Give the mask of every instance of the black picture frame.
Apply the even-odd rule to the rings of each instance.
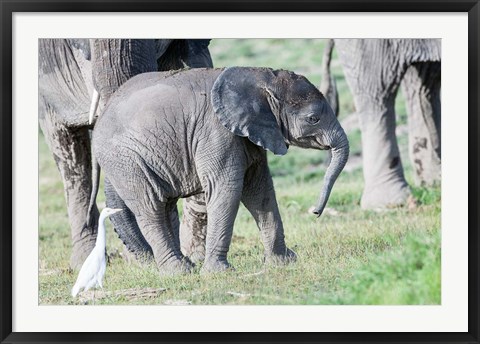
[[[478,218],[480,213],[477,204],[479,189],[476,178],[479,174],[478,156],[479,119],[479,60],[480,4],[478,0],[409,0],[399,1],[371,0],[364,1],[342,0],[276,0],[234,0],[226,2],[219,0],[147,0],[132,2],[127,0],[113,1],[105,0],[101,1],[87,0],[78,1],[56,0],[25,1],[19,0],[0,0],[2,34],[0,44],[1,57],[0,84],[0,101],[2,111],[0,117],[0,161],[3,162],[0,181],[0,276],[0,339],[2,343],[72,342],[123,343],[213,342],[260,343],[273,342],[321,342],[352,343],[356,342],[479,343],[479,292],[479,223]],[[140,333],[28,333],[12,332],[12,237],[13,233],[12,212],[12,201],[15,196],[11,187],[15,172],[9,163],[15,158],[12,154],[12,17],[14,12],[182,12],[186,10],[193,12],[397,12],[468,12],[468,112],[469,176],[469,230],[468,255],[469,259],[468,274],[468,332],[460,333],[325,333]]]

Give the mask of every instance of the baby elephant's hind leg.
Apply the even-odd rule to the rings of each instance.
[[[139,212],[136,216],[142,232],[152,248],[156,262],[161,274],[174,274],[190,272],[192,265],[188,259],[181,253],[178,241],[178,233],[175,233],[172,225],[171,216],[174,207],[176,207],[176,202],[158,202],[153,208],[146,211]]]
[[[116,159],[113,163],[109,160],[125,155],[122,146],[117,146],[118,151],[110,151],[108,155],[100,155],[99,163],[104,167],[105,174],[109,179],[118,194],[124,201],[126,205],[134,214],[141,232],[151,248],[156,263],[161,274],[173,274],[190,272],[192,265],[181,253],[179,245],[178,233],[174,232],[173,225],[178,226],[178,216],[174,210],[176,206],[177,199],[170,200],[161,196],[164,191],[161,187],[161,182],[155,172],[145,162],[141,156],[130,150],[127,159]],[[172,215],[176,218],[176,222],[172,220]]]

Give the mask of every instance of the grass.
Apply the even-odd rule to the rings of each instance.
[[[172,277],[159,277],[155,266],[138,264],[124,259],[122,245],[108,222],[107,229],[107,249],[110,256],[104,283],[105,296],[95,298],[95,304],[295,304],[440,304],[440,296],[440,204],[441,198],[440,187],[430,188],[413,187],[412,191],[419,204],[415,209],[400,208],[379,212],[361,210],[359,206],[363,185],[362,172],[359,166],[341,174],[334,188],[325,213],[318,219],[307,211],[317,199],[325,169],[323,162],[326,156],[321,152],[291,147],[288,154],[283,157],[268,155],[286,235],[286,243],[299,255],[296,264],[278,267],[264,266],[262,246],[254,220],[242,205],[237,216],[229,258],[236,271],[215,275],[200,275],[198,266],[191,275]],[[77,275],[68,268],[71,249],[69,229],[62,184],[54,162],[41,134],[39,140],[40,167],[39,304],[76,304],[91,303],[88,299],[72,299],[69,293]],[[322,40],[218,40],[212,42],[211,53],[216,66],[237,65],[260,65],[294,70],[305,75],[316,84],[319,84],[321,57],[324,44]],[[343,117],[354,110],[352,100],[337,60],[333,60],[333,68],[339,88]],[[135,297],[121,292],[131,288],[159,288],[158,294]],[[352,154],[361,155],[361,136],[358,129],[349,134]],[[402,156],[407,180],[412,181],[412,170],[407,156]],[[400,119],[405,118],[404,107],[397,104]],[[100,207],[104,207],[104,197],[101,191],[97,200]],[[406,137],[401,137],[401,152],[405,154]]]

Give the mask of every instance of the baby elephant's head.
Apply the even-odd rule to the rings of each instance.
[[[212,89],[212,99],[213,109],[223,125],[232,132],[237,135],[248,138],[252,142],[278,155],[285,155],[289,144],[305,148],[324,149],[332,149],[332,159],[326,173],[318,204],[313,212],[320,216],[325,206],[334,183],[347,161],[349,153],[349,145],[347,137],[330,106],[323,95],[304,77],[288,71],[265,68],[232,67],[224,70],[216,80]]]

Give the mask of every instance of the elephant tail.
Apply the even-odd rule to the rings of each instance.
[[[91,194],[86,219],[85,225],[84,225],[83,229],[91,228],[93,230],[96,220],[94,216],[94,208],[96,204],[96,198],[98,193],[100,181],[100,175],[101,169],[95,156],[92,153],[92,160],[93,174],[92,178],[93,182]]]
[[[324,95],[334,112],[337,117],[339,113],[340,107],[339,108],[338,92],[335,79],[332,74],[330,68],[332,56],[334,45],[334,39],[328,39],[326,46],[323,53],[322,64],[322,80],[319,89]]]

